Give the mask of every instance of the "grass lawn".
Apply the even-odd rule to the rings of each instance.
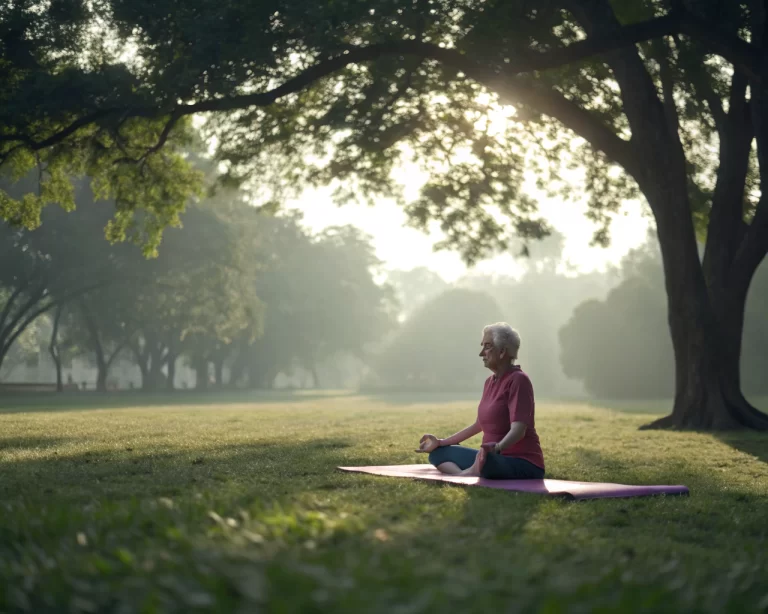
[[[0,402],[0,611],[59,612],[402,612],[540,612],[757,611],[768,606],[768,436],[739,432],[725,436],[639,431],[637,427],[654,417],[634,406],[629,412],[582,404],[540,403],[536,414],[550,478],[600,481],[687,484],[692,496],[570,502],[537,496],[342,473],[335,466],[426,462],[412,450],[423,431],[446,436],[472,421],[477,401],[320,395],[243,394],[214,397],[76,396],[5,399]]]

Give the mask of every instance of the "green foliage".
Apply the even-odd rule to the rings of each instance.
[[[463,611],[552,611],[695,611],[709,613],[758,611],[764,597],[766,461],[766,436],[740,433],[717,438],[702,433],[639,433],[636,427],[650,419],[647,403],[640,414],[580,405],[537,404],[537,423],[552,478],[629,483],[685,483],[692,496],[570,503],[538,496],[343,473],[336,466],[425,462],[411,450],[422,432],[452,433],[466,425],[474,414],[474,403],[425,397],[394,400],[360,397],[313,398],[309,395],[240,394],[190,398],[181,395],[96,397],[87,395],[2,401],[3,538],[0,542],[0,602],[6,611],[116,610],[178,612],[262,611],[432,612],[447,608]]]
[[[115,200],[116,215],[105,231],[112,241],[130,239],[142,245],[147,255],[155,254],[164,227],[178,224],[178,216],[191,196],[198,193],[201,180],[181,155],[191,144],[194,136],[189,119],[169,121],[162,113],[131,114],[125,110],[151,106],[158,102],[118,59],[121,52],[110,39],[110,30],[98,14],[99,6],[79,0],[58,0],[43,6],[33,2],[15,2],[0,10],[0,90],[0,168],[17,180],[34,170],[39,175],[36,188],[14,197],[6,190],[0,190],[0,219],[30,229],[38,227],[42,210],[55,203],[70,211],[75,205],[73,180],[88,175],[98,198]]]
[[[115,196],[119,209],[107,232],[112,239],[135,238],[153,255],[163,227],[173,225],[197,181],[177,152],[188,144],[191,130],[182,118],[198,103],[231,98],[230,109],[209,116],[205,134],[216,137],[218,158],[226,164],[228,183],[246,183],[263,205],[272,208],[308,185],[336,184],[338,200],[374,200],[380,196],[403,197],[393,171],[403,162],[413,163],[428,176],[420,196],[406,207],[412,225],[423,229],[436,222],[447,235],[440,247],[457,248],[469,263],[504,247],[513,236],[536,241],[550,232],[522,187],[527,172],[535,172],[547,193],[567,199],[579,196],[563,177],[567,169],[582,168],[597,244],[609,241],[609,221],[623,200],[640,194],[630,172],[589,139],[562,129],[563,117],[584,114],[626,142],[632,135],[624,104],[632,95],[630,82],[616,78],[602,57],[522,77],[504,74],[505,66],[535,51],[555,49],[585,38],[584,16],[560,3],[535,4],[528,1],[372,2],[245,2],[118,0],[93,4],[72,0],[40,9],[24,2],[8,11],[0,75],[8,85],[2,93],[4,137],[0,161],[19,175],[35,166],[57,175],[44,194],[0,202],[2,216],[34,227],[41,207],[47,202],[66,201],[66,176],[85,173],[94,178],[98,192]],[[732,86],[729,68],[690,37],[679,37],[640,44],[641,61],[667,107],[668,127],[678,132],[687,156],[691,212],[703,237],[718,169],[717,106],[726,108]],[[322,60],[374,43],[413,40],[451,48],[499,76],[492,84],[481,85],[456,68],[429,57],[387,55],[333,72],[264,107],[234,97],[273,90]],[[728,32],[748,32],[751,24],[743,3],[698,2],[690,9]],[[630,24],[666,13],[667,5],[653,0],[609,2],[618,23]],[[80,119],[84,125],[50,147],[36,147]],[[536,96],[558,101],[555,110],[539,108]],[[747,190],[745,218],[754,207],[754,191]]]

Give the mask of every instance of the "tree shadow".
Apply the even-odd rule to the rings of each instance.
[[[442,606],[480,611],[485,602],[490,610],[505,602],[502,596],[515,601],[517,611],[540,611],[545,596],[558,595],[561,600],[555,611],[568,611],[581,605],[599,602],[606,593],[613,600],[625,585],[645,583],[634,599],[657,591],[670,611],[683,611],[674,605],[683,603],[694,579],[704,588],[699,567],[702,547],[725,552],[732,543],[733,505],[738,504],[754,510],[761,499],[751,493],[736,491],[720,496],[721,478],[693,467],[665,466],[661,462],[643,470],[592,449],[581,452],[583,475],[561,476],[565,479],[656,484],[691,483],[698,497],[641,497],[591,500],[571,503],[550,497],[433,482],[349,473],[346,479],[360,484],[360,496],[375,487],[391,497],[381,497],[376,524],[349,535],[330,535],[311,550],[285,547],[302,560],[302,569],[313,568],[312,582],[275,556],[269,580],[279,582],[275,592],[292,584],[307,587],[308,594],[315,590],[335,590],[323,584],[324,577],[343,578],[349,574],[349,587],[362,577],[339,560],[366,561],[376,575],[376,583],[368,586],[358,605],[364,610],[362,599],[426,599],[425,611]],[[739,539],[753,539],[765,533],[761,513],[754,513],[734,529]],[[407,491],[421,520],[409,523],[407,512],[397,512]],[[647,611],[639,604],[638,609],[604,606],[605,611]],[[614,472],[613,480],[601,480],[606,466]],[[662,565],[670,555],[675,565]],[[722,497],[714,500],[701,494]]]
[[[54,448],[70,442],[73,438],[55,437],[28,436],[30,437],[0,437],[0,452],[5,452],[29,449],[43,449]]]
[[[199,446],[183,450],[115,449],[22,459],[0,465],[0,480],[13,509],[7,509],[2,538],[9,545],[23,537],[49,553],[72,545],[70,576],[85,577],[94,561],[132,560],[153,562],[149,581],[143,568],[125,563],[111,576],[133,579],[133,591],[168,590],[151,578],[173,578],[178,586],[204,588],[221,599],[219,611],[234,611],[246,604],[275,611],[366,611],[366,605],[377,604],[377,611],[391,611],[411,605],[413,611],[427,611],[441,605],[461,610],[491,609],[512,598],[520,611],[538,611],[545,596],[562,595],[563,604],[589,604],[602,593],[617,590],[624,580],[609,578],[603,586],[598,581],[606,569],[632,572],[638,578],[659,550],[694,560],[703,544],[725,550],[735,531],[742,539],[765,531],[760,513],[733,527],[734,503],[758,510],[758,497],[738,490],[719,495],[723,477],[692,467],[658,462],[640,467],[593,449],[578,449],[580,475],[556,475],[561,479],[631,483],[685,483],[692,487],[692,497],[612,499],[571,503],[538,495],[336,471],[336,467],[397,462],[391,451],[358,444],[351,438],[320,438],[289,445],[278,439],[224,446]],[[114,587],[111,604],[130,601],[132,593]],[[682,565],[675,586],[684,586],[692,576]],[[184,605],[184,592],[167,597]],[[88,547],[78,546],[75,537],[81,533]],[[56,440],[39,441],[45,451]],[[97,605],[106,605],[96,593],[91,597]],[[212,587],[219,581],[225,588],[217,593]],[[28,525],[24,514],[40,524]]]
[[[768,463],[768,433],[748,431],[735,431],[731,432],[716,433],[716,438],[723,443],[745,454],[758,459],[764,463]]]
[[[0,441],[0,449],[33,453],[20,458],[6,457],[0,465],[0,486],[7,498],[21,496],[30,500],[53,493],[63,496],[65,501],[107,498],[112,501],[153,496],[174,496],[197,490],[230,491],[245,499],[252,498],[266,487],[274,494],[292,495],[323,482],[323,477],[332,474],[337,465],[349,461],[345,453],[353,444],[345,439],[317,439],[288,447],[280,440],[260,440],[256,443],[242,443],[218,447],[204,446],[172,450],[157,449],[151,442],[140,445],[106,447],[100,445],[72,452],[60,447],[71,440],[55,437],[10,438]]]

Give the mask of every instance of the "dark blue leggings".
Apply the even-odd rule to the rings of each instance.
[[[480,476],[487,479],[544,479],[544,470],[524,459],[489,453]],[[467,469],[474,464],[478,450],[457,445],[436,448],[429,455],[429,462],[436,467],[444,462],[451,462],[457,465],[462,470]]]

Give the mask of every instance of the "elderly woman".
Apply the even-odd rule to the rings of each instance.
[[[445,439],[440,439],[430,434],[422,435],[418,452],[429,453],[429,461],[443,473],[465,476],[476,476],[491,479],[541,479],[544,475],[544,459],[534,421],[534,394],[530,379],[515,362],[520,346],[520,335],[506,323],[497,323],[484,327],[480,353],[484,366],[494,373],[485,382],[476,420],[473,424]],[[479,450],[457,445],[482,432],[483,440]]]

